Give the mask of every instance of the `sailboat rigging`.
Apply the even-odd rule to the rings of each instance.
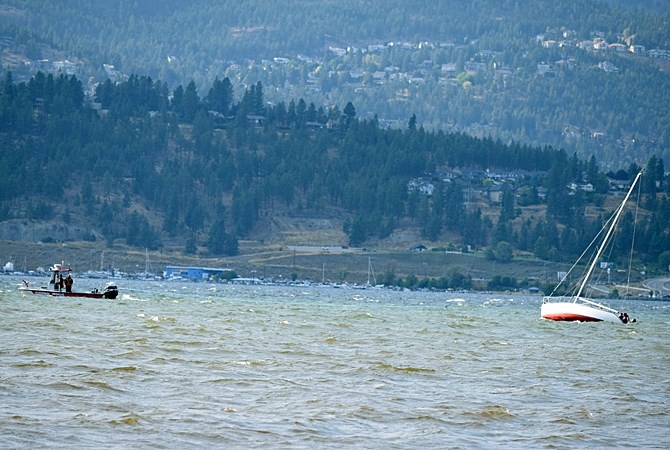
[[[377,282],[372,266],[371,259],[372,258],[368,257],[368,269],[367,284],[365,284],[369,287],[372,286],[376,286]],[[374,283],[375,284],[371,284],[371,276]]]
[[[639,172],[636,176],[623,200],[614,213],[594,238],[591,243],[578,259],[554,290],[555,292],[579,262],[586,252],[594,245],[604,231],[606,233],[597,249],[596,253],[579,285],[578,289],[575,295],[571,297],[550,295],[544,299],[541,309],[541,318],[546,319],[560,321],[604,321],[616,323],[623,323],[634,322],[636,319],[630,319],[627,313],[618,311],[605,305],[584,297],[583,295],[594,271],[595,267],[612,238],[626,204],[638,183],[643,172]]]

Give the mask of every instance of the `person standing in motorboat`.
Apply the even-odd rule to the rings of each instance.
[[[71,293],[72,291],[73,279],[69,273],[67,277],[64,281],[64,282],[66,293]]]

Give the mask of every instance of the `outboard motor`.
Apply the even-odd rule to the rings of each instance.
[[[114,299],[117,297],[118,293],[118,289],[116,285],[112,283],[108,283],[105,287],[103,291],[103,297],[106,299]]]

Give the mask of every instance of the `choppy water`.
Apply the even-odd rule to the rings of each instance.
[[[17,278],[1,277],[0,282],[0,448],[494,448],[601,448],[624,447],[666,448],[670,447],[670,303],[635,302],[624,306],[640,322],[628,325],[547,322],[539,319],[540,298],[511,295],[460,295],[324,288],[286,288],[120,281],[121,296],[118,300],[58,299],[16,293]]]

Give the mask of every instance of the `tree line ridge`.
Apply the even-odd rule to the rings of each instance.
[[[569,260],[582,250],[607,216],[611,184],[623,183],[642,167],[645,171],[643,194],[645,213],[637,227],[636,247],[646,264],[662,264],[670,254],[668,176],[659,157],[603,174],[595,157],[586,161],[550,146],[535,147],[464,134],[425,130],[413,115],[402,129],[385,129],[375,119],[358,119],[354,103],[325,107],[301,99],[267,103],[262,82],[252,84],[236,99],[230,79],[217,77],[206,95],[201,98],[193,82],[170,90],[165,82],[134,74],[125,82],[99,84],[93,96],[87,98],[80,80],[73,76],[38,73],[27,82],[14,82],[10,71],[0,85],[0,139],[2,146],[0,166],[7,175],[1,179],[0,221],[18,219],[75,223],[89,230],[85,239],[104,240],[109,247],[119,240],[136,247],[158,249],[168,241],[180,241],[186,254],[233,255],[239,251],[239,240],[251,237],[261,218],[275,214],[305,215],[315,217],[337,211],[348,239],[347,245],[360,246],[372,240],[383,240],[402,227],[417,227],[426,241],[440,245],[447,243],[458,249],[490,249],[489,256],[502,260],[523,252],[544,259]],[[512,179],[444,177],[439,174],[474,169],[481,171],[502,169],[519,174]],[[467,194],[483,184],[498,187],[495,201],[477,202]],[[430,179],[431,193],[410,187],[416,179]],[[618,257],[625,258],[626,236],[621,235],[617,245]],[[631,226],[632,216],[624,216],[623,226]]]

